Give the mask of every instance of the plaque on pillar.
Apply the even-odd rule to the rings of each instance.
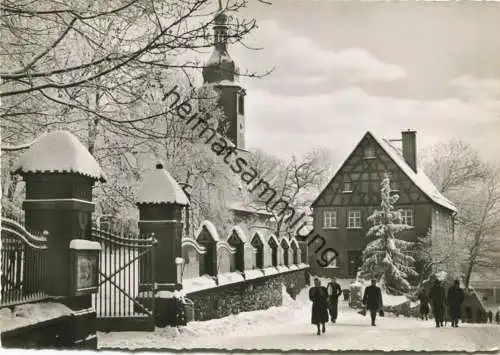
[[[99,257],[101,248],[99,243],[91,241],[79,239],[73,239],[70,243],[70,296],[81,296],[97,292],[98,286]]]
[[[184,258],[178,257],[175,260],[175,261],[177,268],[177,283],[182,286],[183,274],[184,270],[185,262]]]

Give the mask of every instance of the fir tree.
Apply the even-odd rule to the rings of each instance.
[[[411,229],[412,227],[401,223],[402,220],[400,212],[394,210],[394,205],[400,196],[391,193],[390,180],[387,174],[386,174],[381,184],[381,202],[380,209],[375,211],[367,220],[374,225],[368,230],[367,237],[371,240],[367,245],[363,252],[362,257],[363,263],[360,269],[360,276],[364,278],[375,278],[379,280],[386,289],[387,292],[393,294],[400,294],[409,291],[410,285],[407,278],[411,276],[416,276],[414,265],[415,260],[410,254],[410,250],[414,243],[409,242],[396,238],[400,232]]]

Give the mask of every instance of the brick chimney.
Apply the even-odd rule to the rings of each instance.
[[[412,169],[416,174],[417,170],[417,164],[416,141],[416,131],[411,130],[407,130],[402,132],[402,148],[403,156],[406,162]]]

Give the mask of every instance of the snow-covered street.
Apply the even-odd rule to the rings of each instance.
[[[371,326],[368,316],[364,317],[349,309],[345,301],[339,303],[339,318],[336,324],[328,324],[325,334],[317,336],[314,327],[310,323],[310,303],[307,297],[307,290],[303,290],[295,302],[286,296],[283,306],[261,311],[240,313],[234,316],[203,322],[191,322],[186,327],[158,329],[152,333],[141,332],[99,333],[99,348],[127,348],[131,349],[160,348],[184,349],[189,348],[233,349],[332,350],[395,350],[438,351],[454,350],[463,351],[484,351],[500,349],[500,326],[487,324],[460,324],[459,328],[448,327],[436,329],[432,320],[426,321],[401,317],[388,316],[378,319],[376,328]]]

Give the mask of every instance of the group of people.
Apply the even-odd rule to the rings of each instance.
[[[436,279],[428,294],[423,288],[418,295],[420,303],[420,313],[421,319],[427,320],[430,312],[430,303],[436,324],[436,328],[443,327],[445,320],[445,314],[447,310],[453,327],[458,327],[458,323],[461,316],[461,308],[465,297],[465,293],[458,280],[454,281],[452,286],[446,292],[440,280]],[[336,322],[338,314],[338,299],[342,293],[342,290],[335,278],[330,281],[326,287],[322,286],[319,278],[314,278],[314,285],[309,291],[309,297],[312,302],[312,308],[311,323],[317,326],[317,336],[326,331],[325,325],[329,320],[333,323]],[[383,305],[381,289],[376,284],[376,279],[371,279],[371,285],[365,288],[362,302],[365,308],[363,314],[367,309],[370,313],[371,325],[375,327],[377,315],[383,316]],[[495,318],[498,324],[500,315],[498,312]]]
[[[322,286],[319,278],[314,278],[314,285],[309,291],[309,297],[312,302],[312,308],[311,323],[317,326],[317,335],[325,333],[326,329],[325,325],[330,319],[332,323],[335,323],[338,315],[338,299],[342,292],[340,285],[336,282],[335,278],[330,281],[326,287]],[[370,312],[372,326],[376,326],[375,321],[378,313],[382,312],[383,306],[381,289],[376,284],[376,280],[373,279],[370,286],[366,287],[362,301],[365,306]]]
[[[465,291],[461,288],[458,280],[454,281],[453,285],[449,288],[447,293],[439,280],[436,279],[428,294],[423,289],[419,292],[418,297],[420,304],[420,318],[427,320],[430,312],[429,303],[431,304],[437,328],[444,326],[446,312],[448,312],[452,327],[458,327],[458,321],[461,317],[462,304],[465,297]],[[488,318],[491,324],[493,320],[493,314],[490,310],[487,315]],[[495,317],[496,322],[500,324],[500,310]]]
[[[436,279],[428,294],[427,294],[423,288],[418,295],[418,297],[420,304],[420,313],[421,319],[427,320],[430,312],[429,303],[431,304],[437,329],[438,328],[443,326],[446,311],[448,311],[451,321],[451,327],[458,327],[458,323],[461,313],[461,307],[465,297],[464,289],[460,288],[460,284],[458,280],[454,281],[453,285],[449,288],[447,294],[440,280]]]

